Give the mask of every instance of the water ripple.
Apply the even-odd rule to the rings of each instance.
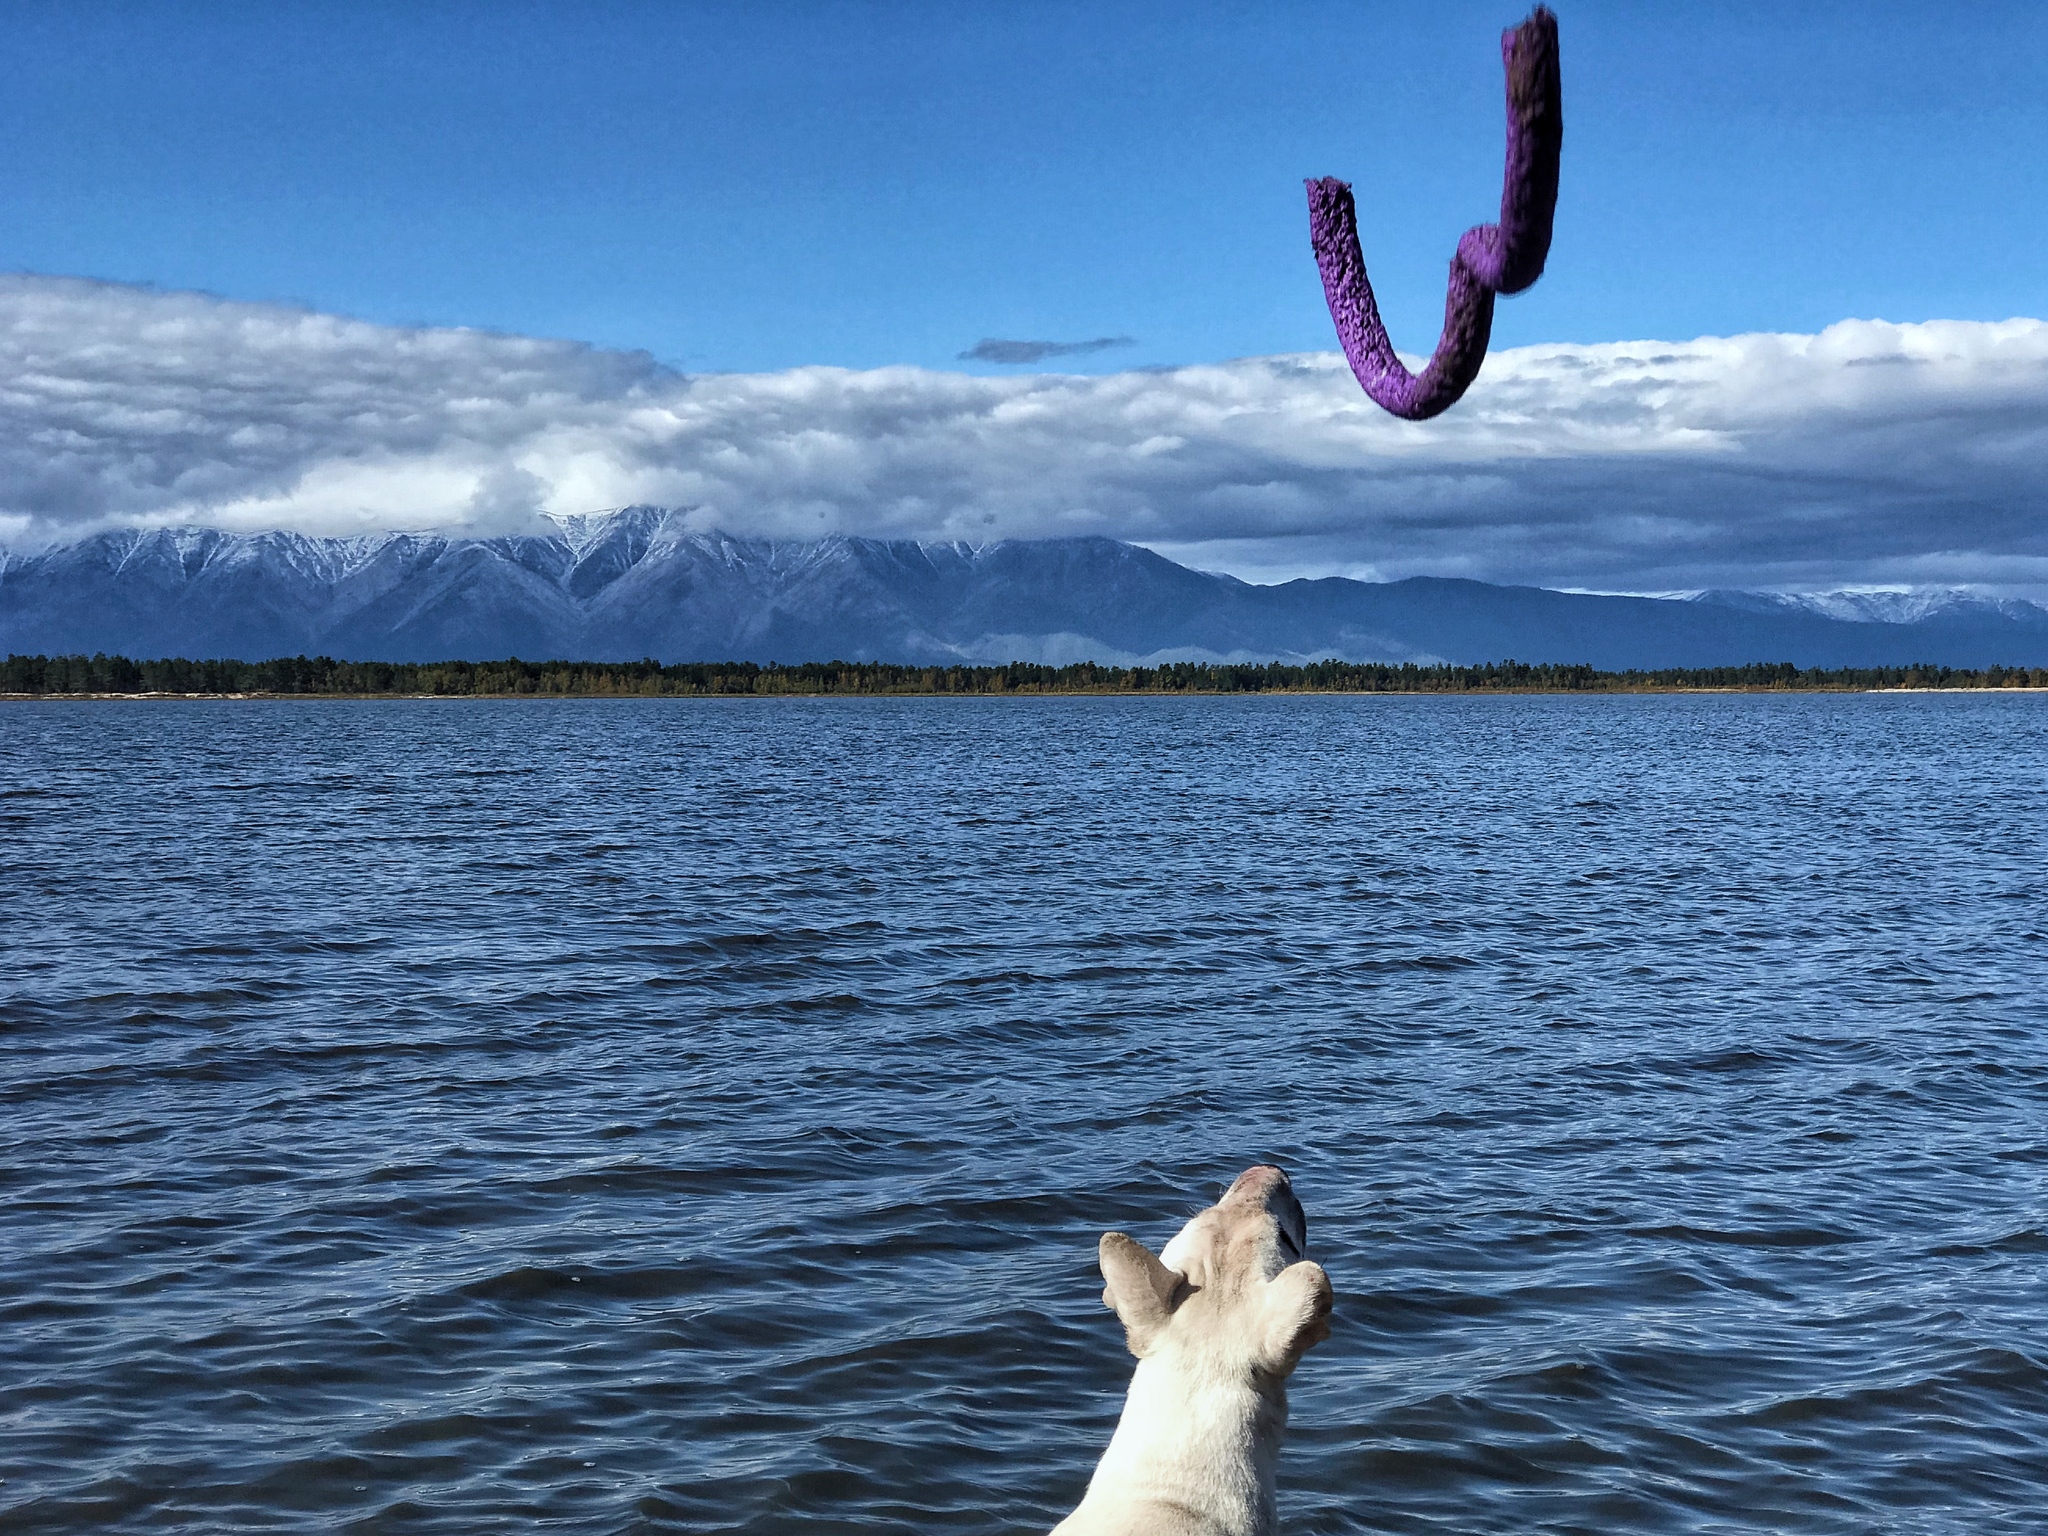
[[[1113,1423],[1128,1365],[1092,1269],[1096,1234],[1121,1227],[1157,1243],[1251,1159],[1288,1165],[1337,1288],[1335,1333],[1298,1374],[1281,1497],[1287,1529],[1323,1532],[2038,1532],[2048,1499],[2048,1064],[2040,1003],[2048,970],[2048,707],[2037,697],[116,703],[0,706],[0,1125],[0,1528],[30,1530],[1041,1532],[1074,1502]]]

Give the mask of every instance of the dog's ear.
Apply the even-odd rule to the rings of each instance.
[[[1319,1265],[1305,1260],[1289,1266],[1267,1284],[1265,1300],[1265,1334],[1260,1363],[1264,1369],[1284,1375],[1292,1371],[1306,1350],[1331,1336],[1329,1319],[1333,1301],[1332,1288],[1325,1272]]]
[[[1141,1244],[1125,1234],[1110,1231],[1101,1238],[1099,1246],[1100,1267],[1106,1283],[1103,1299],[1125,1325],[1128,1347],[1133,1355],[1143,1359],[1167,1324],[1184,1277],[1170,1269]]]

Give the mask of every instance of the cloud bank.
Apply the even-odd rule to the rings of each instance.
[[[973,347],[957,355],[960,360],[1015,365],[1036,364],[1049,358],[1089,354],[1135,344],[1135,338],[1128,336],[1113,336],[1073,342],[984,338]]]
[[[0,539],[25,546],[117,524],[186,523],[338,533],[393,527],[515,532],[545,528],[544,516],[642,502],[688,507],[703,528],[806,539],[832,532],[934,540],[1102,534],[1148,544],[1179,560],[1249,576],[1446,574],[1607,590],[1968,581],[2036,597],[2048,588],[2048,322],[1842,322],[1821,333],[1521,348],[1494,355],[1459,409],[1430,423],[1400,423],[1365,402],[1338,353],[1254,358],[1161,371],[984,378],[907,367],[684,377],[642,355],[466,330],[392,328],[298,310],[65,279],[0,278]]]

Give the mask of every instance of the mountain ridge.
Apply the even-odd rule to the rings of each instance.
[[[1184,567],[1146,548],[1103,538],[918,543],[835,535],[812,541],[753,539],[691,527],[686,511],[640,506],[558,519],[559,533],[483,537],[395,532],[335,538],[188,527],[106,532],[30,554],[0,553],[0,652],[255,656],[322,653],[360,660],[482,659],[515,655],[603,660],[883,660],[916,663],[1096,660],[1115,664],[1284,660],[1589,662],[1604,668],[1736,665],[1765,660],[1824,666],[1915,663],[2036,665],[2048,660],[2048,611],[2029,603],[1950,592],[1791,594],[1709,591],[1662,597],[1594,595],[1426,576],[1379,584],[1326,576],[1264,586]]]

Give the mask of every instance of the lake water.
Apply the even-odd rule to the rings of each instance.
[[[1289,1532],[2015,1532],[2048,1524],[2048,696],[1833,696],[20,704],[0,706],[0,1528],[12,1531],[1042,1532],[1075,1502],[1114,1422],[1129,1364],[1092,1265],[1098,1233],[1120,1227],[1157,1246],[1244,1165],[1269,1158],[1292,1172],[1337,1294],[1334,1335],[1297,1372],[1280,1495]]]

